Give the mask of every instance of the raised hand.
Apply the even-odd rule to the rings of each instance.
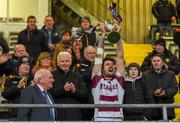
[[[2,64],[8,61],[9,59],[9,54],[5,53],[7,54],[4,54],[0,55],[0,64]]]
[[[71,84],[68,82],[66,82],[64,86],[65,91],[67,92],[71,90]]]

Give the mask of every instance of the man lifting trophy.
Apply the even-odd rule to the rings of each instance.
[[[116,11],[116,3],[113,3],[109,5],[109,9],[111,12],[114,19],[114,23],[110,24],[112,23],[105,23],[105,27],[107,32],[108,32],[107,40],[112,43],[117,43],[120,39],[120,35],[119,33],[121,28],[120,27],[120,23],[122,22],[122,18]]]

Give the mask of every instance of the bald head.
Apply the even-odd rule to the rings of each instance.
[[[21,44],[17,44],[16,46],[15,44],[14,51],[14,55],[18,57],[27,56],[27,54],[25,46]]]
[[[95,47],[91,46],[89,46],[85,48],[84,51],[84,56],[86,60],[93,62],[95,58],[96,54],[96,50]]]

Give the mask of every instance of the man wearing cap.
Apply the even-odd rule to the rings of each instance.
[[[156,54],[151,58],[152,69],[150,70],[145,71],[142,76],[143,80],[147,83],[151,93],[153,97],[154,103],[159,104],[173,104],[174,102],[174,97],[176,94],[178,90],[177,82],[175,76],[175,74],[171,71],[167,69],[164,57],[163,58],[162,54]],[[149,120],[163,120],[163,114],[162,109],[151,109],[151,111],[148,109],[149,110],[146,116]],[[171,120],[175,118],[175,113],[174,108],[168,108],[167,111],[167,116],[168,120]]]
[[[95,46],[96,46],[96,35],[94,31],[95,31],[93,26],[91,24],[90,18],[88,16],[84,16],[83,18],[82,16],[81,23],[81,30],[78,32],[77,33],[82,36],[82,40],[83,46],[84,48],[90,45]]]
[[[177,74],[180,72],[180,64],[176,56],[177,55],[172,54],[171,51],[167,50],[166,48],[166,44],[164,39],[160,38],[161,39],[156,40],[154,44],[154,50],[150,53],[149,53],[147,57],[146,56],[141,66],[142,73],[143,72],[147,70],[152,69],[152,65],[151,62],[152,58],[155,54],[159,54],[160,53],[165,59],[165,67],[169,70],[173,71],[176,75]]]
[[[27,86],[31,84],[32,77],[30,73],[30,67],[29,58],[25,56],[24,57],[20,57],[18,60],[18,64],[17,66],[19,67],[15,68],[17,72],[15,73],[17,74],[13,74],[9,76],[5,79],[5,81],[2,86],[2,96],[6,99],[11,103],[14,104],[18,104],[19,102],[19,101],[21,94],[21,90],[22,90]],[[15,118],[17,115],[17,109],[10,109],[10,113],[9,118]]]

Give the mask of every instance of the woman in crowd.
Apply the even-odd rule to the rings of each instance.
[[[32,70],[32,73],[35,74],[36,72],[37,71],[42,68],[46,69],[50,71],[53,71],[52,60],[52,59],[49,53],[47,52],[41,52],[40,55],[39,55],[36,63]]]

